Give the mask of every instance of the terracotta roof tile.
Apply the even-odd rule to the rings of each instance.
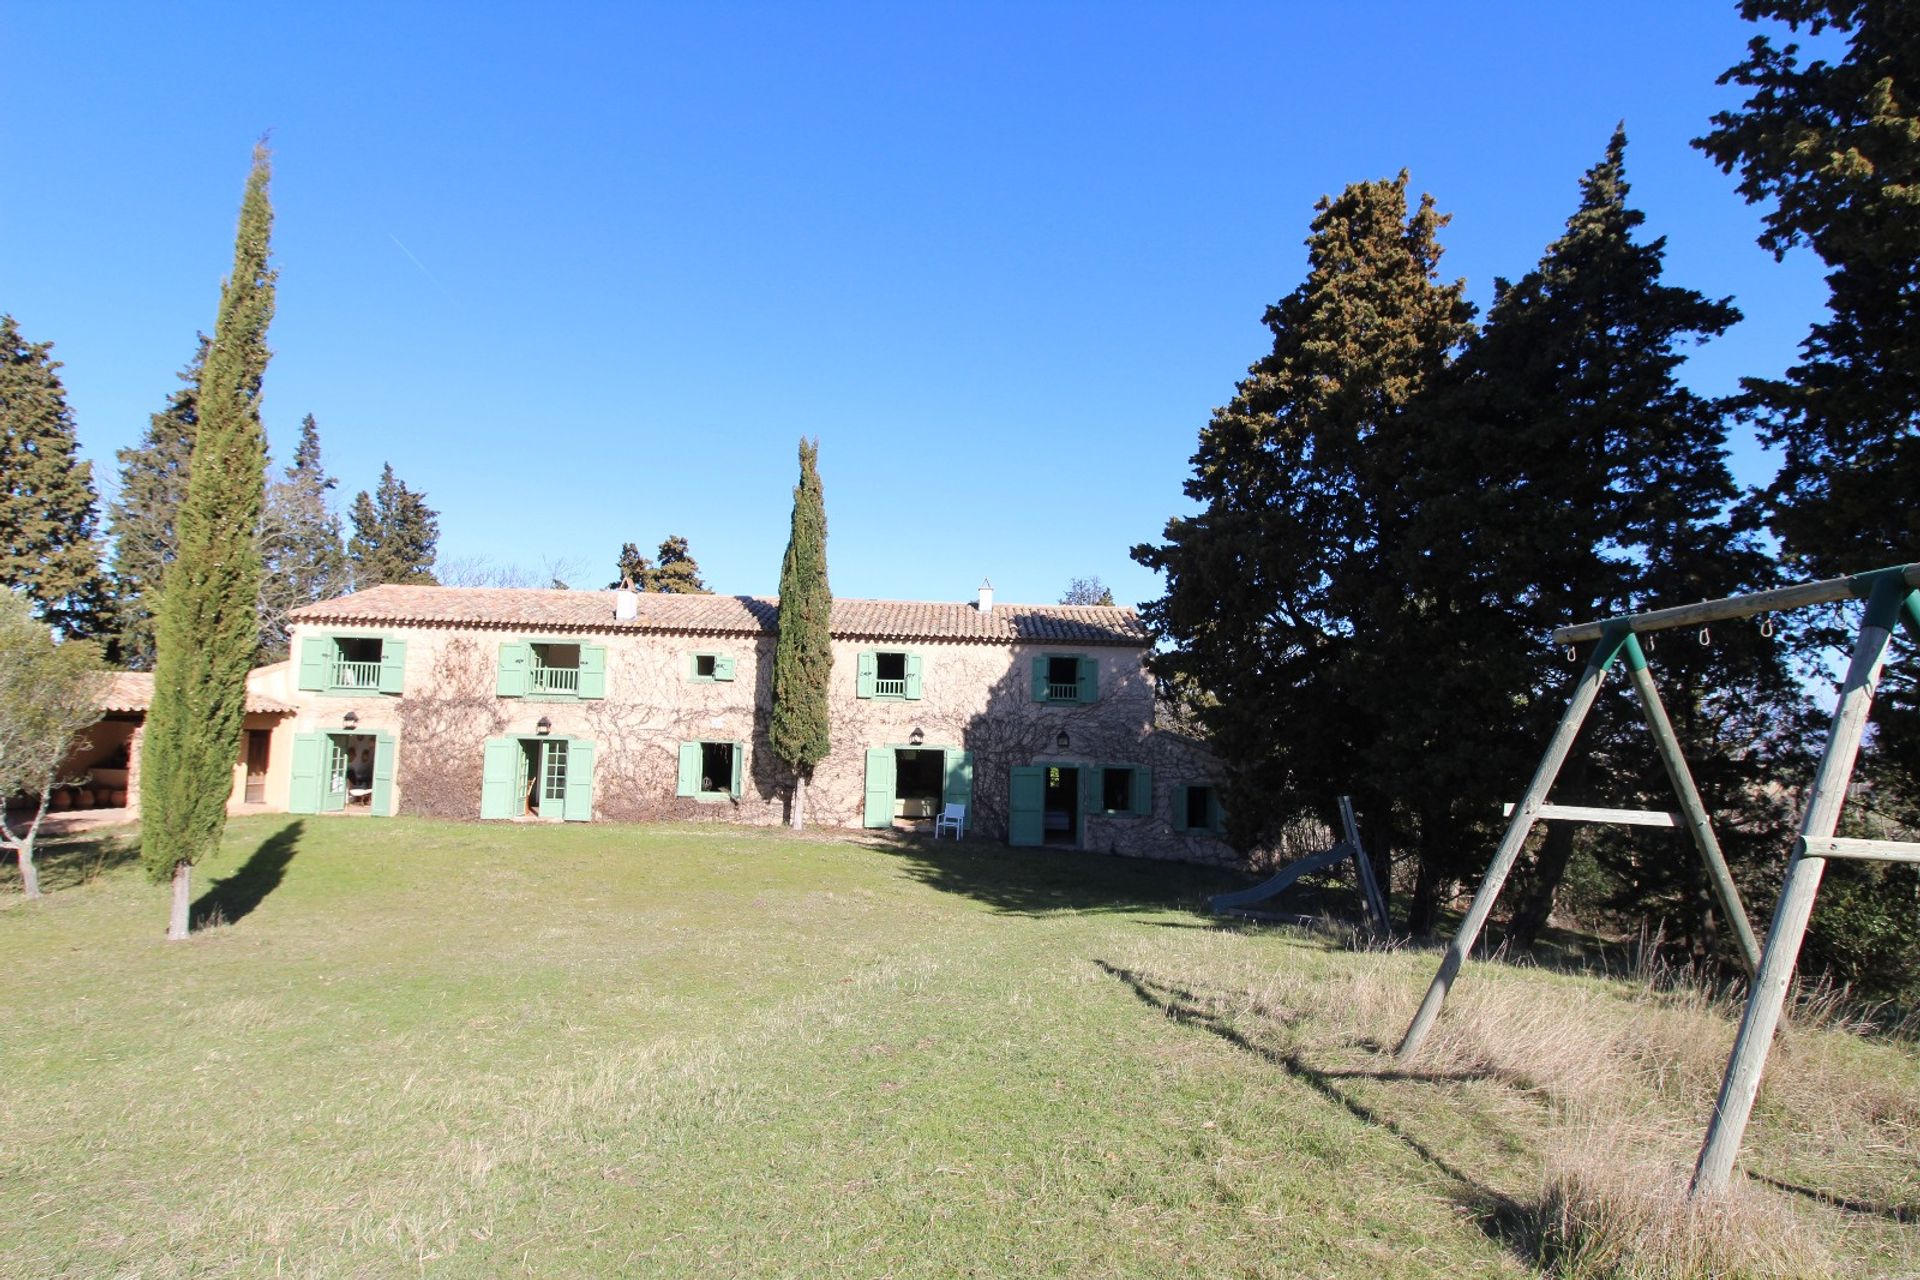
[[[759,597],[641,593],[635,620],[615,620],[612,591],[382,585],[293,611],[293,621],[310,624],[460,626],[493,629],[618,633],[627,631],[693,634],[771,635],[776,631],[777,600]],[[1150,641],[1134,610],[1124,607],[997,604],[984,615],[971,603],[836,599],[830,626],[836,639],[941,640],[989,643],[1045,643],[1142,647]]]
[[[154,693],[154,676],[147,672],[113,672],[109,677],[99,705],[105,712],[144,712],[150,709]],[[297,708],[249,690],[244,709],[252,713],[293,714]]]

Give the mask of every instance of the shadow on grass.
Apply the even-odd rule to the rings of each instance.
[[[1192,990],[1096,959],[1097,968],[1125,984],[1141,1002],[1179,1024],[1200,1029],[1281,1070],[1367,1126],[1387,1134],[1458,1186],[1457,1202],[1472,1213],[1485,1235],[1533,1264],[1539,1262],[1536,1210],[1477,1180],[1395,1121],[1340,1087],[1337,1082],[1347,1079],[1453,1084],[1490,1078],[1488,1072],[1425,1072],[1394,1069],[1379,1071],[1333,1071],[1316,1068],[1296,1053],[1282,1051],[1253,1041],[1237,1028],[1205,1007],[1200,997]]]
[[[268,836],[239,868],[229,875],[213,882],[191,908],[191,928],[196,929],[219,923],[233,924],[252,912],[282,881],[304,828],[303,820],[295,820]]]
[[[1047,848],[1017,849],[985,841],[938,842],[911,837],[874,836],[862,842],[895,858],[910,877],[941,891],[971,897],[1004,914],[1034,916],[1063,912],[1129,912],[1163,910],[1205,911],[1208,897],[1234,887],[1241,878],[1233,873],[1181,863]]]
[[[43,894],[72,889],[91,883],[102,875],[138,861],[138,841],[124,832],[99,831],[64,837],[44,837],[36,843],[34,860]],[[0,860],[0,892],[20,892],[20,883],[15,855],[10,849]]]
[[[1768,1186],[1856,1214],[1882,1217],[1901,1224],[1920,1222],[1920,1206],[1908,1204],[1886,1204],[1856,1199],[1755,1172],[1749,1172],[1749,1176]]]

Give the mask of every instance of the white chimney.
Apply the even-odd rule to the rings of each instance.
[[[990,614],[993,606],[994,590],[990,581],[984,579],[979,589],[977,605],[978,612],[983,615]]]
[[[623,586],[615,590],[614,597],[615,618],[619,621],[632,621],[637,617],[638,593]]]

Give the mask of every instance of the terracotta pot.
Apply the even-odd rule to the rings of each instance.
[[[77,790],[75,794],[75,806],[81,808],[94,808],[96,798],[94,791],[89,788],[83,787]]]
[[[63,788],[53,790],[50,797],[49,806],[52,810],[64,810],[71,807],[72,801],[68,791]]]

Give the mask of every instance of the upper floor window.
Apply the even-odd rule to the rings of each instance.
[[[598,699],[605,697],[605,647],[560,641],[514,641],[501,644],[496,693],[503,697],[528,697],[547,700]]]
[[[404,680],[405,641],[382,636],[325,634],[304,636],[301,643],[298,677],[299,689],[329,693],[401,694]]]
[[[1098,663],[1096,659],[1083,655],[1047,654],[1032,658],[1032,693],[1035,701],[1061,703],[1091,703],[1098,699]]]
[[[726,654],[703,652],[691,654],[691,679],[696,682],[728,682],[735,680],[735,657]]]
[[[919,654],[903,651],[863,651],[858,656],[856,674],[856,696],[863,699],[894,699],[917,700],[922,697],[922,660]]]

